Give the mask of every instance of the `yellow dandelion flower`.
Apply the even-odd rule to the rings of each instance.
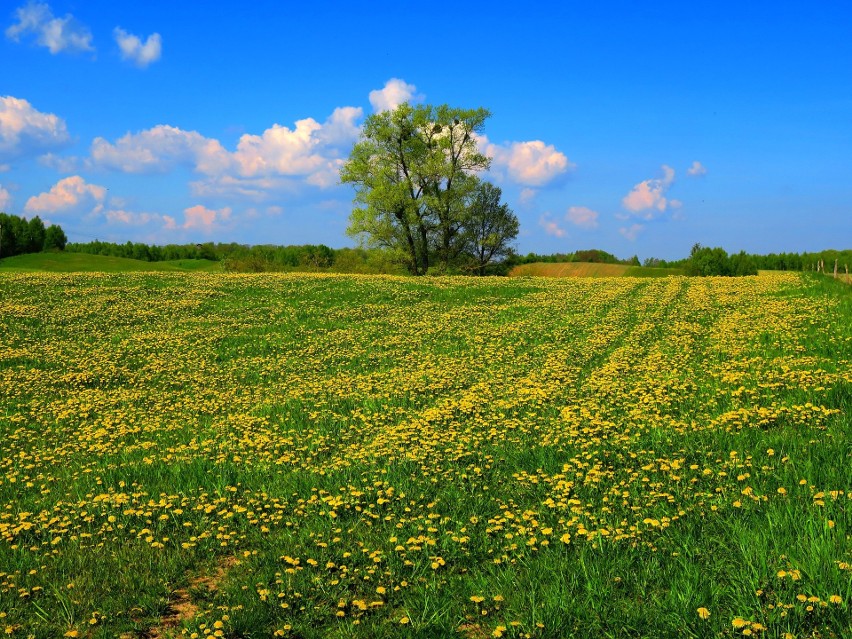
[[[698,616],[702,619],[707,620],[710,616],[710,611],[705,607],[701,607],[697,609]]]

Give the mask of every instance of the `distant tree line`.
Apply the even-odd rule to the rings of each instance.
[[[96,240],[88,243],[68,243],[65,249],[69,252],[108,256],[133,259],[150,262],[169,261],[187,259],[206,259],[216,261],[221,260],[221,251],[217,251],[216,247],[213,243],[180,245],[172,244],[161,246],[135,242],[117,243],[105,242]]]
[[[522,256],[518,255],[511,258],[514,264],[525,264],[542,262],[547,263],[567,263],[574,262],[619,264],[640,266],[638,255],[626,260],[619,259],[615,255],[599,249],[586,249],[568,253],[542,254],[537,254],[532,252]]]
[[[41,219],[37,216],[29,220],[18,216],[0,213],[0,257],[8,257],[23,254],[54,250],[63,250],[66,246],[67,238],[62,228],[57,225],[46,227]]]
[[[152,262],[191,259],[204,259],[222,262],[224,270],[232,272],[307,271],[376,274],[401,274],[409,271],[396,252],[378,248],[331,248],[325,245],[246,245],[235,243],[171,244],[162,246],[128,242],[122,244],[98,241],[86,243],[65,243],[65,235],[59,227],[48,227],[45,231],[38,218],[28,221],[0,214],[0,220],[3,224],[2,255],[12,255],[13,246],[38,247],[39,227],[44,235],[40,250],[65,247],[66,251],[128,258]],[[829,250],[811,253],[786,253],[762,255],[749,254],[742,251],[730,255],[720,247],[712,248],[695,244],[689,257],[678,260],[647,259],[641,264],[647,267],[678,268],[690,275],[719,275],[736,276],[756,274],[757,270],[796,270],[813,271],[821,261],[826,271],[831,273],[836,258],[843,273],[845,265],[852,265],[852,250]],[[566,253],[518,255],[510,251],[502,261],[489,264],[482,270],[482,274],[505,275],[515,265],[539,262],[585,262],[640,266],[639,258],[620,259],[611,253],[598,249],[585,249]],[[26,238],[22,244],[6,239],[11,236]],[[18,221],[6,223],[6,218]]]
[[[721,248],[710,248],[695,244],[689,257],[683,259],[670,261],[648,257],[643,263],[644,266],[673,268],[683,268],[690,275],[744,275],[755,274],[759,270],[815,271],[821,262],[827,272],[832,271],[836,259],[841,270],[847,265],[852,265],[852,249],[842,250],[826,250],[818,252],[788,253],[771,253],[766,255],[752,254],[741,252],[729,255]]]

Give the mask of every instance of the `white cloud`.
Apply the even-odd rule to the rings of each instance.
[[[114,38],[121,51],[122,59],[131,61],[139,67],[143,68],[160,59],[162,51],[162,47],[161,36],[157,33],[150,34],[143,44],[140,37],[127,32],[117,26],[113,31]]]
[[[229,175],[223,175],[190,182],[190,192],[197,197],[220,197],[258,201],[266,200],[274,194],[285,192],[296,192],[299,187],[298,182],[292,179],[279,177],[245,178]]]
[[[374,90],[369,93],[369,100],[375,112],[380,112],[394,109],[402,103],[422,100],[422,96],[416,94],[416,86],[396,78],[391,78],[386,83],[383,89],[378,89]]]
[[[137,226],[147,225],[152,222],[164,223],[164,216],[155,213],[143,212],[135,212],[124,209],[109,209],[104,212],[105,219],[110,223],[116,223]]]
[[[574,168],[565,155],[554,147],[539,140],[492,144],[485,135],[477,135],[477,141],[480,151],[492,159],[491,171],[501,177],[507,177],[516,183],[530,187],[538,187],[543,186],[562,174]]]
[[[8,38],[16,42],[20,41],[22,35],[30,34],[34,36],[38,45],[48,48],[53,55],[63,51],[94,51],[92,44],[92,36],[88,28],[81,24],[69,14],[62,18],[55,18],[48,4],[31,1],[15,11],[17,22],[8,27],[5,33]]]
[[[216,210],[207,208],[202,205],[195,205],[184,210],[184,229],[194,229],[211,230],[217,225],[230,219],[232,212],[231,208],[227,207]]]
[[[687,171],[687,175],[694,177],[700,177],[706,175],[707,169],[698,161],[694,161],[691,167]]]
[[[539,219],[539,225],[544,229],[546,234],[560,238],[566,236],[566,232],[557,222],[552,219],[548,213],[544,213]]]
[[[72,176],[58,181],[49,191],[36,196],[30,197],[25,206],[25,211],[29,213],[56,213],[94,208],[90,209],[95,212],[101,211],[107,188],[92,184],[87,184],[81,176]]]
[[[6,212],[11,203],[12,199],[11,195],[8,190],[7,190],[0,185],[0,212]]]
[[[65,122],[54,114],[43,113],[33,108],[27,100],[8,96],[0,98],[0,160],[14,159],[23,156],[33,154],[65,145],[70,139]]]
[[[205,137],[194,131],[186,131],[167,125],[159,125],[135,134],[128,133],[112,144],[100,136],[91,143],[91,160],[94,165],[128,173],[160,173],[169,171],[179,165],[187,165],[204,174],[215,174],[223,172],[231,165],[232,161],[228,153],[217,140]]]
[[[351,146],[359,136],[361,128],[357,122],[363,115],[363,108],[346,106],[336,108],[318,131],[318,139],[321,144],[332,146]]]
[[[619,228],[619,233],[623,236],[630,241],[635,241],[638,235],[645,227],[641,224],[636,223],[628,227],[623,227]]]
[[[635,185],[629,194],[622,199],[623,207],[635,214],[641,213],[640,217],[647,219],[652,219],[659,214],[665,212],[669,204],[666,195],[674,180],[675,170],[666,165],[662,165],[663,178],[645,180]]]
[[[294,129],[276,124],[264,131],[262,135],[244,135],[240,138],[234,158],[237,163],[239,174],[246,177],[265,175],[308,175],[324,169],[327,161],[320,149],[320,133],[322,126],[311,117],[296,121]]]
[[[113,143],[98,137],[91,144],[91,165],[131,173],[145,173],[166,172],[182,164],[207,177],[189,184],[194,194],[206,196],[217,195],[263,199],[270,191],[293,190],[300,182],[323,188],[336,185],[343,158],[360,132],[357,122],[364,112],[358,107],[339,107],[322,124],[311,118],[298,120],[293,128],[275,124],[260,135],[244,134],[240,138],[235,151],[229,152],[215,139],[167,125],[161,125],[133,134],[129,133]]]
[[[566,213],[566,220],[579,227],[588,229],[597,228],[599,213],[586,207],[578,206],[571,206]]]

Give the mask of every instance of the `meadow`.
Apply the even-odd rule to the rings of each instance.
[[[847,286],[812,275],[776,273],[740,278],[411,278],[329,275],[165,273],[0,273],[0,637],[242,637],[467,637],[852,637],[852,297]]]

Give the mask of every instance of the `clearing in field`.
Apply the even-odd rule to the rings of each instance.
[[[0,274],[0,630],[10,637],[618,637],[849,637],[852,594],[852,425],[852,305],[847,286],[791,273],[745,278],[481,279],[159,273],[127,274]]]

